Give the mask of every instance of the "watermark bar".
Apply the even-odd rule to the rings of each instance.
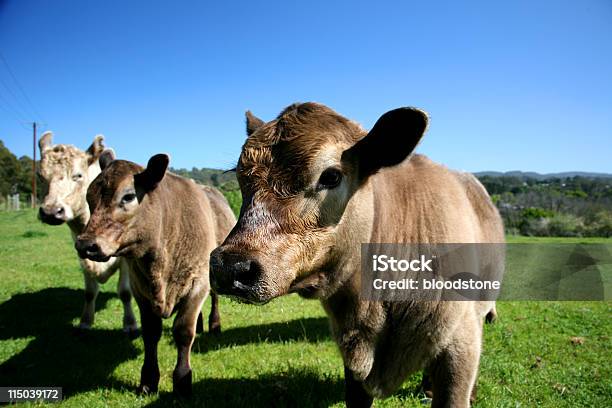
[[[361,297],[366,300],[381,301],[436,301],[551,300],[612,300],[612,244],[592,243],[562,244],[556,243],[529,243],[525,244],[363,244],[361,256]]]
[[[60,402],[62,399],[62,387],[0,387],[0,403],[7,403],[30,402],[38,401],[53,402]]]

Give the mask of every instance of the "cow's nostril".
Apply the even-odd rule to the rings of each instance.
[[[80,254],[82,254],[82,256],[87,255],[95,255],[99,253],[100,252],[100,248],[94,241],[86,240],[77,240],[75,244],[75,247]]]
[[[57,216],[61,216],[63,215],[65,211],[63,207],[59,207],[56,211],[55,215]]]
[[[100,248],[97,244],[92,242],[85,248],[86,252],[93,255],[99,253],[100,249]]]
[[[261,268],[258,262],[254,260],[244,260],[235,263],[233,269],[233,274],[234,280],[245,286],[251,287],[259,280],[261,272]]]

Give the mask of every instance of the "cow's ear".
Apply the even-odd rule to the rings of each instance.
[[[102,170],[103,170],[108,167],[109,164],[116,159],[115,153],[113,149],[109,148],[104,150],[100,153],[100,154],[98,158],[99,165],[101,169]]]
[[[421,139],[427,127],[428,117],[426,113],[418,109],[409,107],[403,107],[388,112],[382,115],[367,135],[344,153],[343,157],[356,161],[360,179],[365,179],[382,168],[397,165],[407,158],[414,150]]]
[[[246,111],[246,128],[247,136],[251,136],[254,132],[262,126],[263,126],[265,122],[254,115],[253,115],[251,111]]]
[[[164,177],[170,160],[169,156],[165,154],[156,154],[149,159],[146,169],[142,172],[134,176],[137,187],[144,189],[146,191],[154,190]]]
[[[44,132],[39,140],[39,147],[41,155],[42,156],[43,156],[46,150],[50,149],[52,145],[53,134],[51,131],[48,131]]]
[[[88,164],[91,165],[97,161],[104,150],[104,135],[97,135],[92,143],[86,151],[88,158]]]

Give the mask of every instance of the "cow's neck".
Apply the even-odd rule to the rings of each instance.
[[[84,230],[88,222],[90,217],[89,210],[87,209],[69,221],[67,223],[73,235],[73,236],[77,236],[81,234]]]
[[[327,295],[332,296],[343,288],[342,293],[347,290],[354,291],[360,285],[361,251],[361,244],[370,242],[373,228],[374,216],[374,197],[372,183],[368,180],[351,198],[345,210],[345,214],[337,230],[335,250],[335,269],[329,291]]]
[[[140,243],[134,250],[136,257],[143,257],[147,259],[149,267],[157,270],[153,271],[164,276],[179,267],[184,258],[183,254],[177,252],[177,247],[181,248],[181,242],[184,238],[182,232],[186,228],[182,223],[193,218],[188,216],[180,217],[179,214],[189,214],[188,205],[184,200],[177,199],[181,186],[167,174],[154,191],[150,192],[146,205],[141,212],[141,218],[133,225],[137,229],[131,233],[138,238]],[[174,255],[169,257],[168,253]]]
[[[349,339],[346,335],[357,332],[359,328],[367,327],[370,333],[374,334],[379,333],[384,323],[385,313],[381,303],[374,303],[361,300],[361,244],[370,242],[372,238],[372,233],[375,228],[373,183],[368,181],[353,197],[354,202],[347,205],[346,222],[339,231],[337,247],[341,256],[335,272],[335,277],[340,279],[332,285],[333,289],[326,298],[322,299],[322,304],[330,319],[333,334],[337,338]],[[340,348],[346,363],[352,361],[353,358],[340,343]],[[369,338],[364,337],[360,340],[367,340],[368,348],[373,344]]]

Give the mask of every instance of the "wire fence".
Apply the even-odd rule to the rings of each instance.
[[[18,193],[14,194],[8,194],[5,196],[0,197],[0,211],[18,211],[28,209],[33,207],[32,204],[33,197],[29,194],[24,195]],[[35,208],[38,204],[38,200],[37,200],[34,206]]]

